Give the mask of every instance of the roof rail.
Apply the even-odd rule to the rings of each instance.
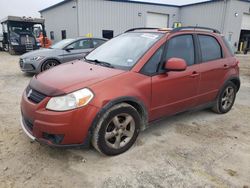
[[[211,28],[207,27],[193,26],[187,26],[185,27],[179,27],[172,30],[171,32],[178,32],[178,31],[191,29],[196,30],[209,30],[215,33],[221,34],[220,31],[219,31],[216,29]]]
[[[126,31],[125,32],[125,33],[137,30],[155,30],[160,28],[158,28],[144,27],[141,27],[137,28],[132,28]]]

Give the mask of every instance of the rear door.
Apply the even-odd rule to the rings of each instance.
[[[91,39],[81,39],[83,40],[79,40],[69,45],[67,48],[72,48],[72,50],[64,50],[64,59],[63,57],[64,62],[66,62],[74,60],[83,58],[85,55],[87,53],[93,49],[93,45]]]
[[[163,57],[163,62],[173,57],[180,58],[184,59],[187,63],[188,66],[186,70],[178,72],[174,71],[170,71],[152,76],[152,101],[150,117],[151,120],[157,119],[163,116],[170,115],[183,111],[196,105],[197,103],[197,96],[200,77],[199,70],[199,64],[196,64],[196,58],[194,38],[192,34],[176,35],[168,41]]]
[[[200,48],[200,68],[201,78],[199,90],[199,104],[203,104],[211,102],[216,98],[219,88],[222,84],[224,81],[225,73],[226,75],[230,63],[228,59],[223,57],[223,53],[221,45],[219,41],[213,36],[212,35],[198,34],[197,36]]]

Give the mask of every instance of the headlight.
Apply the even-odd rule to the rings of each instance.
[[[38,56],[36,57],[30,58],[30,60],[38,61],[43,59],[46,58],[42,56]]]
[[[91,101],[94,96],[94,95],[89,89],[85,88],[83,89],[82,89],[66,95],[65,96],[53,97],[51,98],[47,104],[46,109],[56,111],[65,111],[70,110],[81,107],[86,105]]]

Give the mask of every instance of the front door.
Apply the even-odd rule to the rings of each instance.
[[[184,59],[188,66],[186,70],[178,72],[174,71],[168,71],[165,73],[156,75],[152,77],[152,100],[151,107],[150,120],[154,120],[168,115],[172,115],[179,112],[183,111],[196,105],[197,103],[197,96],[200,77],[199,68],[200,64],[196,64],[195,49],[194,44],[193,35],[186,34],[184,35],[178,35],[170,39],[167,44],[165,55],[165,61],[173,57],[180,58]]]
[[[71,50],[65,50],[63,55],[64,57],[63,59],[65,63],[66,62],[78,59],[82,59],[86,54],[86,53],[90,52],[93,48],[92,42],[91,39],[81,39],[83,40],[79,40],[73,43],[68,46],[67,47],[67,48],[71,48]]]

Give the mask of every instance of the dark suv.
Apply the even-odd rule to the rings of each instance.
[[[24,130],[30,138],[54,146],[85,146],[91,143],[99,151],[107,155],[116,155],[126,151],[133,145],[140,131],[144,129],[152,122],[160,118],[173,115],[197,107],[210,108],[217,113],[223,114],[229,111],[233,106],[236,94],[240,87],[238,62],[225,38],[217,30],[206,28],[187,27],[170,30],[166,29],[133,29],[110,40],[90,53],[83,59],[64,64],[42,73],[33,78],[23,94],[21,105],[22,117],[21,123]]]

